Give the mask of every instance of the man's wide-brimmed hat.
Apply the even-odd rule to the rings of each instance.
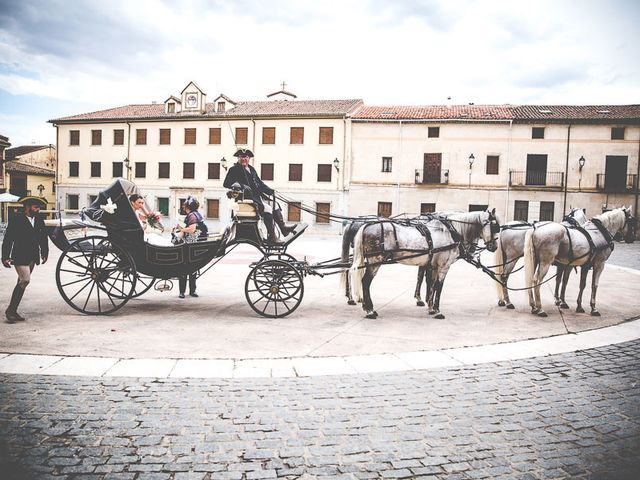
[[[31,196],[27,196],[19,199],[19,203],[22,203],[26,208],[26,206],[37,205],[43,208],[46,208],[47,204],[45,200],[43,198]]]
[[[251,158],[255,156],[254,155],[252,151],[248,149],[244,149],[240,148],[242,149],[238,149],[234,154],[235,157],[246,156]]]

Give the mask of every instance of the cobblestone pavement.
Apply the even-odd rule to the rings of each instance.
[[[553,478],[638,479],[640,467],[640,340],[568,354],[466,367],[397,373],[280,379],[196,379],[176,380],[0,375],[0,476],[4,479],[82,478],[87,479],[192,479],[345,478],[549,479]]]
[[[608,263],[629,268],[640,270],[640,241],[637,241],[631,244],[627,244],[623,242],[616,242],[614,250],[609,258]]]

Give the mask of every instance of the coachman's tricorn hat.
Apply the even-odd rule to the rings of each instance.
[[[42,208],[46,208],[47,204],[45,200],[39,197],[30,196],[26,196],[19,199],[19,203],[22,203],[24,207],[30,206],[33,205],[37,205],[41,207]]]
[[[235,157],[246,156],[251,158],[255,156],[254,155],[252,151],[248,149],[246,149],[240,148],[242,149],[238,149],[234,154]]]

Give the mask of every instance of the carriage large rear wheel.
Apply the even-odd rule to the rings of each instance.
[[[107,237],[95,236],[90,236],[76,241],[63,251],[58,261],[56,272],[56,281],[59,292],[66,303],[79,312],[90,315],[102,315],[112,313],[124,306],[133,295],[136,289],[137,276],[134,263],[130,255],[120,247],[112,242]]]
[[[157,280],[158,278],[142,274],[138,272],[134,290],[131,295],[131,298],[135,298],[139,297],[145,293],[152,288]],[[120,297],[118,292],[114,291],[112,294],[120,299],[125,297]]]
[[[301,273],[288,262],[280,260],[265,260],[254,266],[247,277],[245,285],[245,296],[250,306],[255,312],[264,317],[277,318],[285,317],[297,309],[301,302],[304,292],[303,279]]]

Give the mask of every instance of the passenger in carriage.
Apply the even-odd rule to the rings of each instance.
[[[144,238],[145,242],[158,246],[171,246],[173,245],[170,240],[155,232],[149,229],[162,231],[162,226],[160,225],[161,229],[157,229],[157,226],[153,225],[149,225],[149,218],[150,214],[146,211],[144,198],[138,194],[131,194],[129,198],[131,205],[144,233]]]
[[[238,159],[236,164],[230,167],[223,184],[225,188],[230,188],[236,182],[243,186],[245,190],[245,198],[251,199],[264,221],[268,233],[269,241],[274,244],[283,243],[276,234],[274,227],[274,220],[278,226],[283,235],[287,236],[295,230],[295,226],[287,226],[284,222],[282,212],[276,202],[273,206],[264,203],[263,198],[275,194],[274,190],[269,187],[261,180],[253,166],[249,165],[249,159],[255,156],[252,151],[248,149],[238,149],[234,155]]]
[[[200,205],[196,197],[189,196],[183,204],[183,208],[186,213],[185,222],[185,226],[176,225],[175,229],[180,232],[185,236],[185,241],[190,235],[195,241],[207,240],[208,236],[208,228],[202,216],[198,211]],[[189,287],[189,295],[192,297],[198,297],[196,290],[196,286],[197,272],[188,275]],[[185,298],[187,279],[187,275],[179,277],[179,298]]]

